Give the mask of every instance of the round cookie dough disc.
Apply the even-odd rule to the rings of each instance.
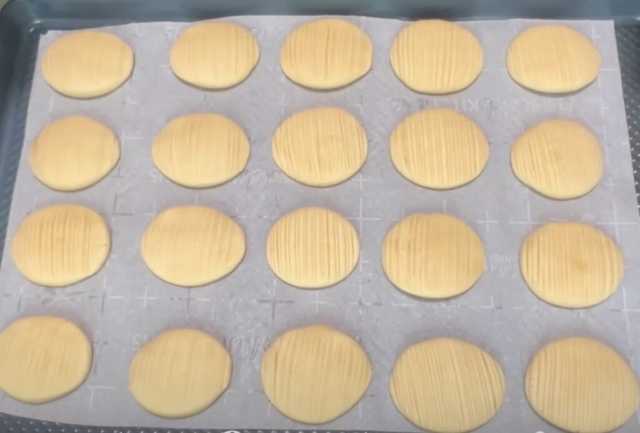
[[[115,167],[120,155],[119,143],[114,134],[107,128],[94,120],[80,116],[72,116],[49,123],[40,133],[29,150],[29,163],[34,174],[41,182],[53,189],[61,191],[76,191],[90,186],[100,181]]]
[[[432,109],[419,112],[404,119],[391,134],[390,147],[392,161],[397,170],[407,179],[421,186],[434,189],[449,189],[458,187],[470,182],[480,175],[486,164],[489,156],[489,145],[482,130],[473,122],[464,116],[450,109]]]
[[[238,125],[226,117],[215,114],[196,114],[179,117],[171,121],[158,135],[153,143],[152,156],[154,163],[165,176],[174,182],[187,187],[198,188],[212,187],[227,182],[242,172],[246,165],[250,154],[250,145],[247,137]]]
[[[284,415],[295,421],[310,424],[321,424],[329,422],[343,415],[353,407],[365,393],[371,380],[372,368],[366,353],[354,339],[327,326],[315,325],[292,330],[282,335],[268,348],[263,357],[261,365],[261,378],[265,394],[271,403]]]
[[[340,19],[320,19],[302,25],[294,29],[288,36],[281,51],[281,67],[286,76],[294,82],[298,84],[312,89],[327,90],[344,87],[364,76],[371,68],[373,56],[373,47],[370,39],[359,27],[347,21]]]
[[[220,279],[232,272],[243,259],[246,249],[246,243],[243,231],[233,220],[215,209],[201,206],[172,207],[159,214],[148,227],[143,236],[141,250],[143,259],[151,271],[162,280],[179,286],[190,287],[202,286]]]
[[[390,380],[390,392],[396,408],[411,422],[419,428],[435,432],[460,433],[474,430],[489,421],[498,411],[503,401],[505,393],[505,379],[500,365],[487,353],[478,347],[459,340],[440,338],[422,342],[408,348],[396,362]]]
[[[520,264],[523,277],[530,289],[541,299],[551,304],[568,308],[582,308],[592,306],[602,302],[614,293],[623,276],[624,270],[624,260],[621,250],[611,238],[599,230],[587,224],[575,222],[548,223],[535,231],[523,243],[520,253]]]
[[[520,33],[512,42],[509,48],[507,58],[507,67],[510,75],[518,84],[535,91],[547,93],[565,93],[579,90],[591,83],[596,79],[601,67],[601,56],[598,50],[588,38],[581,33],[571,28],[560,25],[543,25],[530,28]]]
[[[275,274],[286,283],[303,289],[317,289],[332,286],[346,278],[356,266],[359,256],[359,240],[355,229],[344,217],[327,209],[315,207],[305,207],[291,212],[279,219],[272,228],[267,238],[267,258],[269,265]]]
[[[12,323],[0,333],[0,389],[15,399],[27,403],[35,404],[48,402],[67,395],[83,383],[90,371],[92,363],[92,346],[85,334],[72,322],[58,317],[46,316],[37,316],[20,319]]]
[[[541,123],[530,129],[518,138],[511,151],[511,164],[515,174],[525,185],[548,197],[559,199],[570,199],[579,197],[586,194],[594,188],[601,179],[603,172],[603,158],[597,139],[593,133],[579,123],[567,120],[549,120]]]
[[[484,270],[485,264],[485,254],[481,240],[467,224],[457,218],[443,214],[415,214],[405,218],[387,233],[382,246],[382,266],[387,277],[399,289],[417,297],[436,299],[452,297],[469,290],[476,282]]]
[[[439,20],[422,20],[413,23],[404,28],[395,39],[391,49],[390,59],[393,70],[400,80],[407,86],[416,92],[435,94],[444,94],[460,91],[472,84],[480,74],[483,64],[483,49],[476,37],[468,30],[456,24]]]
[[[248,77],[258,62],[260,55],[259,46],[255,37],[245,28],[229,22],[204,22],[190,26],[177,39],[171,49],[170,56],[170,63],[173,71],[177,77],[190,84],[207,89],[223,89],[231,87],[240,83]]]
[[[358,120],[346,111],[339,108],[320,108],[303,111],[293,115],[283,122],[275,133],[272,143],[273,158],[280,169],[291,178],[309,186],[324,187],[336,185],[353,176],[364,164],[367,154],[367,135]]]
[[[530,405],[543,419],[567,432],[594,433],[612,432],[624,424],[638,410],[639,394],[638,384],[634,373],[626,361],[617,353],[607,346],[597,341],[585,338],[566,338],[549,343],[536,353],[528,368],[525,379],[525,392]]]
[[[145,409],[155,415],[168,418],[179,418],[191,416],[203,411],[213,404],[218,397],[226,390],[230,382],[232,367],[232,361],[228,352],[218,341],[201,331],[193,329],[176,329],[162,333],[140,349],[136,354],[131,364],[129,374],[129,388],[137,402]]]
[[[121,86],[131,75],[134,65],[134,54],[129,45],[115,35],[100,31],[89,30],[70,33],[56,40],[47,50],[42,61],[42,70],[45,80],[53,89],[66,96],[77,98],[91,98],[106,95]]]
[[[84,207],[75,205],[54,205],[30,213],[16,231],[11,246],[11,254],[16,266],[23,276],[35,284],[51,287],[63,287],[77,283],[95,274],[104,265],[110,252],[111,238],[108,226],[100,215],[94,211]]]

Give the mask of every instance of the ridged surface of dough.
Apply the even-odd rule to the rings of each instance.
[[[359,27],[345,20],[329,18],[313,21],[302,25],[294,29],[288,36],[281,51],[281,67],[286,76],[294,82],[301,85],[312,89],[327,90],[343,87],[350,84],[365,75],[371,68],[373,56],[373,47],[370,38]]]
[[[53,89],[66,96],[77,98],[92,98],[106,95],[121,86],[131,75],[134,65],[134,53],[128,44],[113,34],[92,30],[87,30],[69,33],[56,40],[47,50],[42,61],[42,70],[45,80]]]
[[[602,433],[611,432],[621,426],[631,418],[638,408],[640,394],[636,377],[628,363],[615,351],[603,343],[588,338],[568,338],[551,342],[538,351],[529,365],[525,379],[525,392],[531,407],[546,421],[566,431],[580,433]]]
[[[260,50],[256,38],[244,27],[228,22],[205,22],[195,24],[186,29],[177,39],[171,49],[170,56],[171,68],[177,77],[190,84],[207,89],[225,89],[238,84],[246,79],[255,67],[260,57]]]
[[[114,168],[120,158],[120,150],[118,141],[113,132],[101,124],[89,118],[81,116],[73,116],[51,122],[40,133],[29,150],[29,164],[35,176],[44,184],[53,189],[61,191],[74,191],[86,188],[100,181]]]
[[[601,56],[599,51],[585,35],[569,27],[561,25],[543,25],[529,28],[520,33],[512,42],[509,48],[507,58],[507,68],[511,77],[519,84],[531,90],[547,93],[565,93],[580,90],[595,80],[600,72],[601,64]]]
[[[425,341],[409,347],[397,360],[390,378],[390,391],[395,406],[408,420],[421,429],[435,432],[460,433],[474,430],[489,421],[498,411],[502,404],[506,391],[505,377],[499,364],[488,353],[473,345],[462,341],[446,338],[440,338]]]
[[[245,168],[250,154],[250,146],[248,138],[240,127],[236,123],[225,117],[217,114],[193,114],[179,117],[170,121],[154,140],[152,151],[152,157],[156,166],[167,178],[183,186],[195,188],[204,188],[220,185],[234,178]]]
[[[206,410],[227,388],[231,380],[232,362],[230,355],[223,345],[207,334],[199,330],[186,328],[167,331],[159,335],[139,350],[132,361],[129,372],[129,388],[137,402],[146,410],[157,416],[169,418],[181,418],[191,416]]]
[[[240,226],[227,216],[212,208],[201,206],[182,206],[167,209],[158,215],[147,228],[143,236],[141,248],[142,256],[149,269],[159,278],[172,284],[185,287],[195,287],[205,285],[220,279],[231,273],[243,259],[246,249],[245,236]]]
[[[23,276],[35,284],[52,287],[63,287],[77,283],[95,274],[104,265],[110,252],[111,240],[109,229],[103,218],[93,210],[78,205],[54,205],[37,210],[29,214],[16,231],[11,246],[11,254],[16,266]]]
[[[280,126],[273,137],[272,146],[273,158],[280,169],[291,178],[306,185],[320,187],[332,186],[341,183],[355,174],[364,164],[367,154],[367,135],[358,120],[346,111],[339,108],[318,108],[300,112],[286,119]]]
[[[472,84],[480,74],[483,64],[483,49],[476,37],[468,30],[456,24],[440,20],[422,20],[413,23],[404,28],[394,40],[391,50],[390,59],[393,70],[400,80],[407,86],[417,92],[433,94],[444,94],[460,91]]]
[[[390,140],[390,149],[392,161],[395,167],[404,177],[420,186],[435,189],[449,189],[459,187],[472,181],[479,176],[488,161],[489,153],[489,144],[483,132],[475,123],[464,116],[450,109],[431,109],[421,111],[404,119],[392,132]]]
[[[362,397],[368,388],[372,374],[372,367],[366,353],[354,339],[332,328],[322,325],[316,325],[296,329],[287,332],[274,341],[264,354],[261,365],[261,378],[265,393],[270,402],[284,415],[296,421],[311,424],[320,424],[329,422],[341,416],[351,409]]]
[[[382,247],[382,266],[387,277],[399,289],[417,297],[437,299],[456,296],[470,289],[483,273],[485,266],[485,255],[482,243],[477,234],[462,220],[445,214],[415,214],[407,217],[392,228],[385,236]]]
[[[5,393],[22,402],[35,404],[48,402],[62,397],[70,393],[83,383],[90,371],[92,363],[92,345],[81,329],[73,323],[63,318],[50,316],[34,316],[15,320],[0,333],[0,387]]]
[[[288,284],[305,289],[317,289],[332,286],[345,279],[355,269],[359,256],[359,240],[355,228],[343,217],[335,212],[320,207],[305,207],[293,211],[280,218],[271,229],[267,241],[267,259],[270,267],[277,276]]]
[[[611,238],[599,230],[587,224],[575,222],[557,222],[548,224],[536,230],[524,240],[520,253],[520,264],[523,277],[530,289],[543,300],[551,304],[568,308],[582,308],[592,306],[604,301],[614,293],[623,277],[624,269],[624,261],[621,249]]]
[[[602,153],[596,137],[589,129],[574,121],[557,119],[545,121],[531,128],[518,138],[511,151],[511,165],[516,176],[526,185],[547,197],[559,199],[570,199],[579,197],[588,193],[595,187],[602,177],[603,171],[603,162]]]

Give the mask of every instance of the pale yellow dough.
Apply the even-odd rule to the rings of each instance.
[[[120,158],[120,150],[118,141],[114,134],[105,126],[89,118],[81,116],[73,116],[51,122],[40,133],[29,150],[29,164],[35,176],[44,184],[53,189],[61,191],[74,191],[86,188],[100,181],[114,168]]]
[[[596,137],[589,129],[579,123],[568,120],[547,120],[530,129],[518,138],[511,151],[511,165],[516,176],[526,185],[547,197],[559,199],[570,199],[582,196],[591,191],[602,178],[603,170],[603,162],[602,153]]]
[[[588,338],[568,338],[551,342],[538,351],[529,365],[525,379],[525,392],[530,405],[543,419],[561,429],[569,432],[582,433],[604,433],[611,432],[626,423],[634,414],[638,408],[640,392],[635,374],[627,362],[615,351],[603,343]]]
[[[146,230],[142,238],[141,251],[143,259],[151,271],[162,280],[182,287],[195,287],[205,285],[220,279],[231,273],[243,259],[246,249],[246,240],[241,227],[226,215],[212,208],[201,206],[185,206],[166,209],[155,218]]]
[[[400,80],[407,86],[417,92],[433,94],[444,94],[460,91],[472,84],[480,74],[483,64],[483,49],[476,37],[468,30],[456,24],[439,20],[422,20],[413,23],[404,28],[395,39],[391,48],[390,59],[393,70]]]
[[[520,264],[523,277],[530,289],[543,300],[551,304],[568,308],[582,308],[592,306],[604,301],[614,293],[623,277],[624,269],[624,259],[621,250],[614,240],[599,230],[587,224],[575,222],[548,223],[535,231],[523,243],[520,253]]]
[[[187,187],[198,188],[204,188],[220,185],[232,179],[243,171],[246,165],[250,154],[250,146],[248,138],[240,127],[233,121],[223,116],[216,114],[193,114],[179,117],[171,121],[157,136],[152,146],[152,157],[155,164],[164,175],[174,182]]]
[[[390,378],[390,391],[395,406],[408,420],[421,429],[435,432],[460,433],[474,430],[489,421],[498,411],[503,401],[506,390],[505,377],[499,364],[487,353],[478,347],[462,341],[446,338],[440,338],[425,341],[409,347],[397,360]]]
[[[529,28],[520,33],[512,42],[509,48],[507,58],[507,67],[512,79],[522,86],[535,91],[547,93],[565,93],[580,90],[595,80],[599,73],[601,66],[601,57],[600,53],[593,43],[583,34],[569,27],[561,25],[543,25]]]
[[[13,322],[0,333],[0,389],[13,398],[26,403],[38,404],[58,399],[70,393],[83,383],[90,371],[92,363],[92,345],[81,329],[71,322],[62,318],[49,316],[36,316],[19,319]]]
[[[332,328],[322,325],[316,325],[295,329],[285,333],[273,342],[263,356],[260,373],[265,394],[274,407],[286,416],[296,421],[309,424],[321,424],[329,422],[345,414],[362,398],[370,383],[372,374],[372,367],[366,353],[354,339]]]
[[[232,360],[224,346],[204,332],[193,329],[174,329],[161,334],[144,346],[136,354],[129,369],[129,388],[135,399],[144,409],[157,416],[169,418],[182,418],[197,414],[207,409],[227,388],[230,382],[232,369]]]
[[[391,229],[384,238],[382,249],[382,266],[387,277],[399,289],[417,297],[436,299],[452,297],[469,290],[478,280],[485,268],[485,255],[482,243],[477,234],[462,220],[445,214],[415,214],[405,218]]]
[[[479,176],[488,161],[489,153],[489,144],[483,132],[475,123],[464,116],[450,109],[431,109],[422,111],[405,118],[392,132],[390,140],[390,151],[393,164],[404,177],[420,186],[435,189],[451,189],[467,184]]]
[[[303,111],[293,115],[283,122],[277,130],[273,138],[272,145],[273,158],[280,169],[290,177],[297,181],[310,186],[323,187],[336,185],[353,176],[364,164],[367,154],[367,134],[357,119],[341,108],[318,108]]]
[[[373,56],[373,48],[371,40],[359,27],[345,20],[329,18],[317,20],[301,25],[293,30],[288,36],[281,51],[281,67],[286,76],[294,82],[311,89],[328,90],[344,87],[363,77],[371,68]]]
[[[225,89],[238,84],[246,79],[255,67],[260,57],[259,45],[255,37],[244,27],[228,22],[202,22],[189,27],[178,37],[171,49],[170,56],[171,68],[177,77],[190,84],[207,89]]]
[[[305,289],[317,289],[332,286],[345,279],[355,269],[359,256],[359,240],[355,228],[343,217],[335,212],[320,207],[306,207],[290,212],[278,220],[271,229],[267,241],[267,259],[270,267],[277,276],[288,284]]]
[[[94,211],[84,207],[75,205],[55,205],[40,209],[29,214],[16,231],[11,246],[11,252],[14,263],[23,276],[35,284],[52,287],[63,287],[77,283],[95,274],[104,265],[110,252],[111,238],[108,226],[102,217]]]
[[[131,75],[134,65],[134,54],[129,45],[115,35],[100,31],[86,30],[67,34],[59,38],[47,49],[42,62],[42,70],[45,80],[53,89],[66,96],[77,98],[92,98],[106,95],[121,86]]]

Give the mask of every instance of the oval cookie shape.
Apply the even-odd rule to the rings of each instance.
[[[450,109],[432,109],[419,112],[404,119],[391,134],[390,143],[390,150],[392,161],[395,167],[404,177],[420,186],[435,189],[449,189],[459,187],[472,181],[479,176],[488,161],[489,153],[489,144],[483,132],[475,123],[464,116]]]
[[[413,23],[404,28],[395,39],[391,49],[390,59],[393,70],[399,79],[408,87],[417,92],[433,94],[443,94],[456,92],[462,90],[472,84],[480,74],[483,64],[483,49],[476,37],[468,30],[456,24],[440,20],[422,20]]]
[[[263,357],[260,370],[262,383],[267,398],[282,414],[295,421],[310,424],[321,424],[329,422],[345,414],[359,401],[366,391],[371,380],[372,368],[366,353],[354,339],[332,328],[322,325],[315,325],[292,330],[282,335],[268,348]]]
[[[340,19],[320,19],[302,25],[294,29],[288,36],[281,51],[281,67],[286,76],[295,83],[312,89],[329,90],[347,86],[365,75],[371,68],[373,56],[373,47],[370,39],[359,27],[347,21]]]
[[[71,322],[63,318],[50,316],[36,316],[16,320],[4,329],[0,335],[0,388],[14,399],[27,403],[38,404],[58,399],[70,393],[83,383],[90,371],[92,363],[92,345],[81,329]]]
[[[115,35],[101,31],[87,30],[67,34],[56,40],[47,50],[42,60],[42,72],[47,83],[55,90],[63,95],[75,98],[91,98],[106,95],[121,86],[131,75],[134,65],[134,54],[129,45]]]
[[[113,132],[101,124],[89,118],[81,116],[73,116],[51,122],[40,133],[29,150],[29,164],[35,176],[44,184],[50,188],[61,191],[74,191],[86,188],[100,181],[114,168],[120,158],[120,150],[118,141]]]
[[[104,265],[110,252],[111,238],[108,226],[101,216],[93,210],[78,205],[55,205],[40,209],[29,214],[16,231],[11,246],[11,252],[14,263],[24,277],[35,284],[52,287],[63,287],[77,283],[95,274]]]
[[[217,114],[196,114],[179,117],[169,122],[156,138],[153,144],[152,157],[157,168],[168,178],[174,182],[187,187],[196,188],[204,188],[220,185],[236,177],[246,166],[250,152],[249,140],[241,128],[236,123],[225,117]]]
[[[585,338],[566,338],[549,343],[536,353],[528,368],[525,379],[525,390],[528,401],[537,414],[550,423],[568,432],[589,432],[598,433],[611,432],[624,424],[638,410],[639,394],[638,383],[634,373],[627,362],[616,352],[606,345],[594,340]]]
[[[512,42],[509,48],[507,58],[507,68],[512,79],[522,86],[535,91],[547,93],[565,93],[580,90],[595,80],[599,73],[601,66],[601,56],[599,51],[585,35],[569,27],[560,25],[543,25],[530,28],[520,33]]]
[[[614,293],[623,277],[624,269],[624,259],[619,246],[608,236],[599,230],[587,224],[575,222],[560,222],[547,224],[533,232],[523,243],[520,253],[520,264],[523,277],[530,289],[541,299],[551,304],[568,308],[582,308],[592,306],[602,302]]]
[[[274,160],[280,169],[291,178],[308,186],[324,187],[336,185],[353,176],[364,164],[367,154],[367,135],[358,120],[346,111],[339,108],[318,108],[300,112],[290,117],[281,124],[273,137],[272,150]]]
[[[354,269],[359,257],[359,240],[355,229],[345,218],[335,212],[320,207],[307,207],[295,210],[279,219],[270,230],[267,241],[267,259],[270,267],[277,276],[288,284],[305,289],[317,289],[332,286],[345,279]]]
[[[435,299],[446,298],[458,295],[470,289],[483,273],[485,266],[485,254],[481,240],[471,228],[461,220],[445,214],[415,214],[405,218],[388,232],[384,239],[382,247],[382,266],[387,277],[398,289],[418,297]]]
[[[174,329],[161,334],[145,345],[136,354],[129,369],[129,388],[137,402],[147,411],[158,416],[168,418],[181,418],[191,416],[206,410],[227,388],[230,382],[232,369],[232,360],[227,350],[215,339],[203,332],[195,329]]]
[[[440,338],[424,341],[408,348],[397,360],[390,378],[390,392],[396,408],[412,423],[422,429],[437,432],[461,433],[474,430],[489,421],[498,411],[503,401],[506,390],[505,378],[501,367],[488,353],[473,345],[462,341],[446,338]]]
[[[260,57],[259,47],[256,38],[244,27],[228,22],[204,22],[190,26],[177,39],[171,49],[170,56],[171,67],[176,76],[187,83],[206,89],[225,89],[238,84],[246,79],[255,67]]]
[[[518,138],[511,151],[511,164],[516,177],[526,185],[538,192],[548,197],[558,199],[570,199],[582,196],[591,191],[602,178],[603,170],[603,162],[602,153],[596,137],[589,129],[574,121],[557,119],[545,121],[528,130]]]
[[[243,231],[232,219],[215,209],[202,206],[171,207],[158,215],[147,228],[143,236],[141,248],[142,257],[149,269],[159,278],[169,283],[186,287],[195,287],[205,285],[220,279],[231,273],[243,259],[246,249],[246,243]]]

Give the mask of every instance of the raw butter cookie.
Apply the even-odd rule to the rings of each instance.
[[[270,267],[277,276],[285,282],[297,287],[307,289],[317,289],[332,286],[345,279],[355,269],[359,256],[359,240],[355,228],[343,217],[335,212],[320,207],[306,207],[290,212],[278,220],[271,229],[267,241],[267,259]]]
[[[551,342],[538,351],[531,362],[526,373],[525,382],[526,396],[532,408],[545,420],[563,430],[579,433],[604,433],[614,431],[632,417],[638,408],[640,393],[635,375],[628,363],[616,352],[606,345],[594,340],[585,338],[568,338]]]
[[[410,347],[397,360],[390,378],[390,391],[395,406],[408,420],[421,429],[436,432],[459,433],[474,430],[489,421],[498,411],[503,401],[506,390],[505,377],[499,364],[487,353],[478,347],[462,341],[446,338],[440,338],[425,341]]]
[[[394,40],[391,50],[390,59],[393,70],[400,80],[408,87],[417,92],[433,94],[445,94],[460,91],[472,84],[480,74],[483,64],[483,49],[476,37],[468,30],[456,24],[440,20],[422,20],[413,23],[404,28]]]
[[[111,238],[108,226],[102,217],[93,210],[78,205],[54,205],[31,212],[15,232],[11,247],[11,255],[16,266],[22,275],[33,283],[50,287],[63,287],[77,283],[95,274],[105,263],[109,255],[111,244]]]
[[[367,154],[367,136],[359,121],[346,111],[340,108],[318,108],[300,112],[290,117],[281,124],[273,137],[272,146],[273,158],[280,169],[291,178],[308,186],[324,187],[336,185],[352,177],[364,164]]]
[[[92,345],[82,330],[73,323],[63,318],[50,316],[36,316],[19,319],[13,322],[0,333],[0,389],[13,398],[22,402],[36,404],[52,401],[69,394],[82,384],[90,372],[92,361]]]
[[[224,89],[237,85],[246,79],[255,67],[260,57],[259,45],[255,37],[244,27],[228,22],[204,22],[190,26],[177,39],[171,49],[170,56],[170,65],[176,76],[187,83],[206,89]]]
[[[483,273],[485,266],[485,255],[482,243],[477,234],[462,220],[445,214],[415,214],[405,218],[391,229],[384,238],[382,249],[382,266],[387,277],[397,288],[409,294],[423,298],[437,299],[453,297],[470,289]]]
[[[66,96],[77,98],[92,98],[106,95],[121,86],[131,75],[134,65],[134,54],[129,45],[115,35],[102,31],[86,30],[67,34],[58,39],[47,49],[42,62],[42,70],[45,80],[53,89]]]
[[[580,90],[595,80],[599,73],[601,66],[601,56],[599,51],[585,35],[569,27],[561,25],[543,25],[529,28],[520,33],[512,42],[509,48],[507,58],[507,66],[510,76],[519,84],[531,90],[547,93],[566,93]]]
[[[152,149],[152,158],[157,168],[168,178],[174,182],[187,187],[196,188],[203,188],[216,186],[231,180],[243,171],[249,158],[250,150],[249,140],[241,128],[236,123],[225,117],[217,114],[194,114],[179,117],[171,121],[156,137]]]
[[[157,416],[169,418],[181,418],[191,416],[203,411],[213,404],[218,397],[226,390],[230,382],[232,369],[232,360],[224,346],[204,332],[194,329],[174,329],[161,334],[145,345],[136,354],[129,369],[129,388],[137,402],[146,410]]]
[[[332,328],[320,324],[296,329],[287,332],[274,341],[264,354],[260,370],[263,388],[268,399],[282,414],[296,421],[309,424],[321,424],[329,422],[343,415],[359,401],[368,388],[372,375],[372,367],[366,353],[354,339]]]
[[[327,90],[344,87],[364,76],[371,68],[373,56],[373,48],[371,40],[359,27],[345,20],[332,18],[313,21],[302,25],[294,29],[288,36],[281,51],[281,67],[286,76],[294,82],[301,85],[312,89]]]
[[[218,280],[231,273],[243,259],[246,249],[245,236],[240,226],[227,216],[212,208],[201,206],[170,207],[158,215],[147,228],[143,236],[141,247],[142,257],[149,269],[159,278],[169,283],[185,287],[195,287],[205,285]]]
[[[93,185],[105,177],[116,165],[120,156],[120,147],[117,139],[111,130],[99,123],[89,118],[81,116],[70,116],[50,123],[41,131],[29,150],[29,164],[35,176],[44,184],[53,189],[61,191],[77,191]]]

